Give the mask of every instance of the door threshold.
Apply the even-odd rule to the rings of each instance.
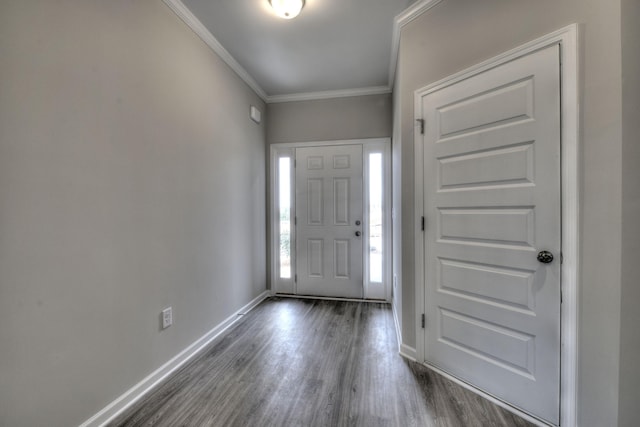
[[[352,302],[356,302],[377,303],[390,304],[389,302],[383,299],[361,299],[357,298],[337,297],[316,296],[310,295],[287,294],[285,293],[275,293],[271,295],[277,297],[300,299],[307,299],[324,300],[339,301]]]

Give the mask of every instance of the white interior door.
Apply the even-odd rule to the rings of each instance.
[[[427,362],[531,414],[554,424],[559,424],[561,219],[560,178],[560,85],[559,46],[554,45],[425,94],[418,104],[426,123],[423,142],[425,235],[425,295],[426,299],[425,358]],[[547,264],[538,260],[540,251],[547,251],[556,257]]]
[[[297,294],[304,295],[363,298],[363,158],[362,145],[343,145],[300,148],[296,149],[296,224]]]

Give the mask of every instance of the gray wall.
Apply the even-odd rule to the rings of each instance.
[[[622,106],[623,110],[622,145],[623,178],[622,191],[622,274],[621,313],[621,343],[619,425],[626,427],[637,426],[640,408],[640,369],[637,364],[640,359],[640,311],[638,307],[640,300],[640,133],[640,52],[638,44],[640,40],[640,3],[636,0],[622,0]]]
[[[319,100],[272,103],[268,105],[267,118],[267,144],[290,142],[299,142],[387,137],[391,137],[391,94],[359,96],[325,99]]]
[[[620,336],[622,179],[621,72],[620,0],[567,0],[560,2],[554,0],[526,1],[498,0],[446,0],[408,25],[402,30],[399,69],[400,103],[393,108],[400,114],[401,137],[394,142],[401,144],[402,184],[402,319],[402,338],[407,345],[415,346],[415,321],[413,180],[413,94],[415,90],[519,45],[572,23],[580,23],[582,119],[581,135],[582,173],[580,183],[582,191],[581,210],[582,229],[579,310],[579,421],[581,426],[614,426],[617,421]],[[625,212],[635,215],[636,224],[626,224],[637,233],[637,206],[632,201],[637,187],[629,190]],[[624,165],[625,178],[636,184],[639,176],[631,161]],[[639,282],[637,267],[628,267],[629,292],[638,292],[631,287]],[[637,37],[631,32],[626,35],[631,49],[637,48]],[[637,150],[636,140],[624,145],[629,152]],[[637,119],[628,127],[637,126]]]
[[[0,290],[0,426],[77,426],[265,290],[265,130],[248,119],[250,103],[265,111],[264,103],[159,0],[70,1],[0,1]],[[160,309],[173,305],[175,323],[168,330],[159,331]]]
[[[272,144],[374,138],[391,138],[392,126],[391,118],[392,110],[391,94],[344,97],[304,101],[296,101],[267,104],[266,129],[267,148]],[[267,222],[270,234],[271,216],[268,211]],[[270,246],[267,250],[268,260],[271,256]],[[268,278],[272,277],[269,264],[268,269]],[[271,198],[270,188],[266,188],[267,192]],[[270,165],[267,165],[267,173],[270,173]]]

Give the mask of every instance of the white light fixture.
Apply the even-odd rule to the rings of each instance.
[[[304,0],[269,0],[270,3],[276,14],[282,18],[287,19],[291,19],[296,17],[300,12],[304,5]]]

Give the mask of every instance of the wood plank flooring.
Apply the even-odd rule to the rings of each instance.
[[[398,355],[394,323],[390,306],[385,304],[281,298],[275,297],[265,301],[214,342],[198,357],[166,381],[162,385],[115,420],[110,426],[421,426],[454,427],[469,426],[531,426],[533,425],[418,364],[407,361]]]

